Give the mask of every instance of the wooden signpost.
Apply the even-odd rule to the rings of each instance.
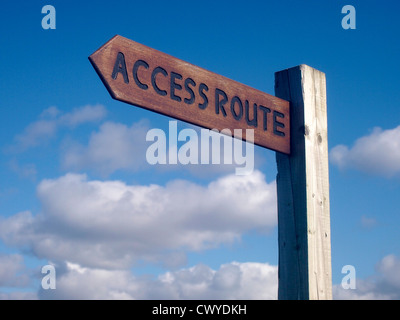
[[[290,154],[290,124],[289,103],[283,100],[193,65],[166,54],[120,36],[115,36],[88,58],[113,98],[134,105],[209,129],[230,129],[254,129],[254,144],[287,154]],[[246,140],[246,131],[242,130],[244,140]]]
[[[277,183],[278,203],[279,278],[278,299],[313,300],[332,299],[330,217],[329,190],[326,89],[326,83],[325,74],[306,65],[299,66],[275,73],[275,92],[277,96],[289,100],[291,104],[291,155],[276,153],[278,169]]]
[[[332,299],[329,194],[326,100],[326,87],[324,74],[310,67],[303,65],[276,73],[275,80],[275,89],[276,97],[226,78],[120,36],[115,36],[88,58],[112,97],[115,99],[209,129],[228,129],[232,132],[237,129],[254,129],[254,144],[276,151],[278,169],[277,184],[278,198],[279,282],[278,299]],[[246,140],[245,130],[241,130],[244,132],[242,139]]]

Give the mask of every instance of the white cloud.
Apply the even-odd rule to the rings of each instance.
[[[82,107],[73,109],[72,112],[67,113],[59,117],[58,121],[60,125],[70,127],[74,127],[85,123],[96,122],[101,121],[106,115],[106,110],[104,106],[100,105],[87,105]]]
[[[334,299],[348,300],[400,300],[400,259],[393,255],[388,255],[376,264],[376,273],[372,276],[365,279],[360,279],[356,278],[356,289],[343,289],[340,284],[333,287]]]
[[[380,128],[374,128],[371,134],[357,139],[352,148],[342,145],[335,146],[330,152],[330,161],[340,168],[354,168],[368,173],[380,175],[386,177],[400,176],[400,126],[393,129],[383,130]]]
[[[76,143],[69,146],[63,156],[63,166],[68,169],[73,169],[77,170],[84,169],[93,170],[104,175],[108,175],[119,169],[131,170],[135,171],[141,169],[145,163],[146,143],[145,139],[148,126],[143,120],[129,127],[123,124],[111,122],[107,122],[101,125],[99,131],[92,133],[87,146]]]
[[[12,254],[8,255],[0,254],[0,287],[22,287],[28,285],[30,281],[29,277],[26,273],[26,269],[23,263],[23,257],[18,254]]]
[[[39,145],[42,141],[47,141],[55,135],[57,128],[57,123],[53,120],[39,120],[30,124],[25,128],[24,132],[20,134],[15,137],[16,145],[12,149],[16,151],[23,151],[31,147],[35,147]]]
[[[23,132],[15,136],[15,144],[8,149],[14,152],[22,152],[30,148],[35,147],[52,139],[60,128],[65,127],[70,128],[74,128],[75,126],[90,122],[96,122],[104,118],[106,114],[106,109],[101,105],[87,105],[82,107],[73,109],[71,112],[63,114],[57,107],[51,107],[43,111],[38,120],[29,124],[24,130]]]
[[[388,255],[383,258],[377,265],[377,270],[382,276],[381,280],[383,285],[389,285],[389,289],[396,289],[397,299],[400,299],[400,259],[393,255]]]
[[[39,258],[44,258],[54,261],[70,261],[85,267],[112,268],[124,268],[139,260],[146,260],[156,262],[168,261],[171,256],[179,263],[183,261],[182,252],[201,250],[236,241],[245,233],[254,230],[267,232],[276,226],[276,193],[275,182],[266,183],[265,176],[256,170],[252,175],[246,176],[229,175],[202,186],[186,181],[173,181],[165,186],[155,185],[128,185],[120,181],[89,181],[85,175],[69,174],[57,179],[43,181],[38,185],[37,193],[42,206],[42,213],[33,216],[30,212],[23,212],[0,221],[0,236],[7,244],[31,249]]]
[[[153,129],[157,130],[164,138],[166,145],[157,149],[156,153],[158,158],[162,158],[166,160],[161,164],[157,162],[154,166],[146,158],[148,149],[153,150],[155,142],[150,139],[146,140],[147,135],[151,128],[147,121],[142,120],[129,126],[109,121],[101,125],[99,130],[92,132],[87,145],[73,141],[64,147],[62,158],[63,167],[67,170],[72,170],[76,171],[85,170],[92,172],[99,173],[104,177],[120,170],[135,172],[139,170],[157,170],[157,172],[186,171],[195,176],[211,178],[217,175],[228,174],[234,172],[236,168],[243,168],[247,164],[250,173],[254,166],[253,149],[244,143],[238,142],[230,137],[213,133],[210,135],[217,135],[219,139],[224,141],[219,144],[211,141],[208,149],[201,147],[201,131],[197,128],[183,129],[171,126],[170,130]],[[179,149],[185,146],[184,150],[190,150],[191,160],[195,159],[196,164],[183,164],[178,161],[175,165],[170,160],[168,151],[172,148],[176,148],[178,159],[185,158],[186,154]],[[177,136],[184,131],[190,132],[190,137],[186,137],[186,141],[172,141],[171,137]],[[235,152],[225,154],[225,143],[232,148],[242,147]],[[256,154],[257,163],[261,163],[264,159]],[[212,164],[212,158],[217,156],[219,156],[217,163]],[[203,162],[202,157],[208,160],[208,164]],[[246,157],[241,156],[244,152]],[[152,152],[148,153],[153,156]]]
[[[57,277],[57,290],[40,291],[39,296],[43,299],[174,299],[235,299],[264,299],[277,299],[277,267],[264,263],[244,263],[232,262],[221,266],[217,271],[205,265],[197,265],[193,267],[163,274],[157,277],[136,277],[126,270],[111,270],[84,268],[78,265],[67,263],[65,272]]]

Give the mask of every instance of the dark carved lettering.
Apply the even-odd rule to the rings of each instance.
[[[285,136],[285,134],[283,131],[279,131],[278,128],[285,128],[285,127],[284,123],[277,121],[277,117],[282,118],[284,118],[284,114],[277,111],[274,111],[273,114],[273,133],[276,135],[281,136]]]
[[[221,110],[224,117],[228,116],[227,115],[224,106],[228,100],[228,98],[225,92],[224,91],[217,88],[215,90],[215,110],[216,114],[219,114],[220,109]],[[220,96],[223,96],[223,99],[221,100],[220,101]]]
[[[137,60],[134,65],[133,68],[133,77],[135,81],[135,82],[139,88],[146,90],[148,89],[148,86],[145,84],[139,81],[137,73],[140,66],[142,66],[146,69],[150,68],[146,61],[141,60]]]
[[[190,95],[190,99],[186,98],[184,100],[185,103],[189,104],[193,104],[195,101],[195,95],[193,91],[190,87],[189,85],[193,86],[194,88],[196,85],[196,84],[194,80],[190,78],[187,78],[185,81],[185,89]]]
[[[199,102],[198,107],[203,110],[208,106],[208,98],[204,92],[204,90],[207,91],[209,90],[208,86],[206,84],[202,83],[201,83],[199,87],[199,93],[203,100],[203,102],[201,105]]]
[[[247,99],[245,102],[245,113],[246,121],[248,125],[253,126],[257,128],[258,127],[257,114],[257,105],[255,102],[253,105],[253,118],[254,119],[250,120],[249,111],[249,102]]]
[[[167,95],[167,91],[165,90],[161,90],[158,86],[156,82],[156,77],[158,73],[160,73],[166,77],[168,76],[168,74],[166,70],[161,67],[157,66],[153,71],[151,77],[151,82],[154,89],[159,95],[163,96]]]
[[[239,121],[242,118],[243,114],[243,106],[242,102],[238,96],[234,96],[231,101],[231,112],[234,118]],[[239,107],[239,113],[236,113],[235,106],[236,103]]]
[[[118,73],[121,73],[123,75],[124,81],[124,82],[128,84],[129,82],[128,74],[127,72],[125,60],[124,55],[122,52],[119,52],[116,59],[112,74],[112,77],[115,81],[117,79]]]
[[[260,104],[259,108],[263,113],[263,130],[266,131],[267,131],[268,128],[267,125],[268,120],[267,115],[269,113],[271,113],[271,109],[268,108],[261,105]]]
[[[179,74],[174,72],[171,72],[171,76],[170,91],[170,95],[171,99],[172,99],[179,102],[181,101],[181,97],[175,95],[175,90],[182,90],[182,86],[174,81],[177,79],[181,80],[182,79],[182,75]]]

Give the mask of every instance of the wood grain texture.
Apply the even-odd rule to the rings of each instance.
[[[113,98],[140,107],[181,120],[209,129],[230,129],[233,134],[233,129],[243,129],[243,139],[246,140],[246,133],[244,129],[254,129],[254,143],[267,148],[287,154],[290,154],[290,114],[288,102],[204,69],[120,36],[115,36],[88,58]]]
[[[278,299],[312,300],[332,299],[331,250],[329,187],[327,125],[326,94],[326,83],[325,74],[306,65],[296,67],[275,73],[275,95],[291,102],[291,154],[287,155],[280,153],[276,154],[278,169],[277,181],[278,201],[279,281]]]

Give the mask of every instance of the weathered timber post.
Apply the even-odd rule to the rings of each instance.
[[[287,300],[307,300],[332,299],[331,250],[328,156],[327,127],[326,90],[326,81],[325,74],[306,65],[301,65],[275,73],[275,96],[290,101],[291,135],[291,154],[276,153],[278,171],[277,180],[278,205],[279,279],[278,299]]]

